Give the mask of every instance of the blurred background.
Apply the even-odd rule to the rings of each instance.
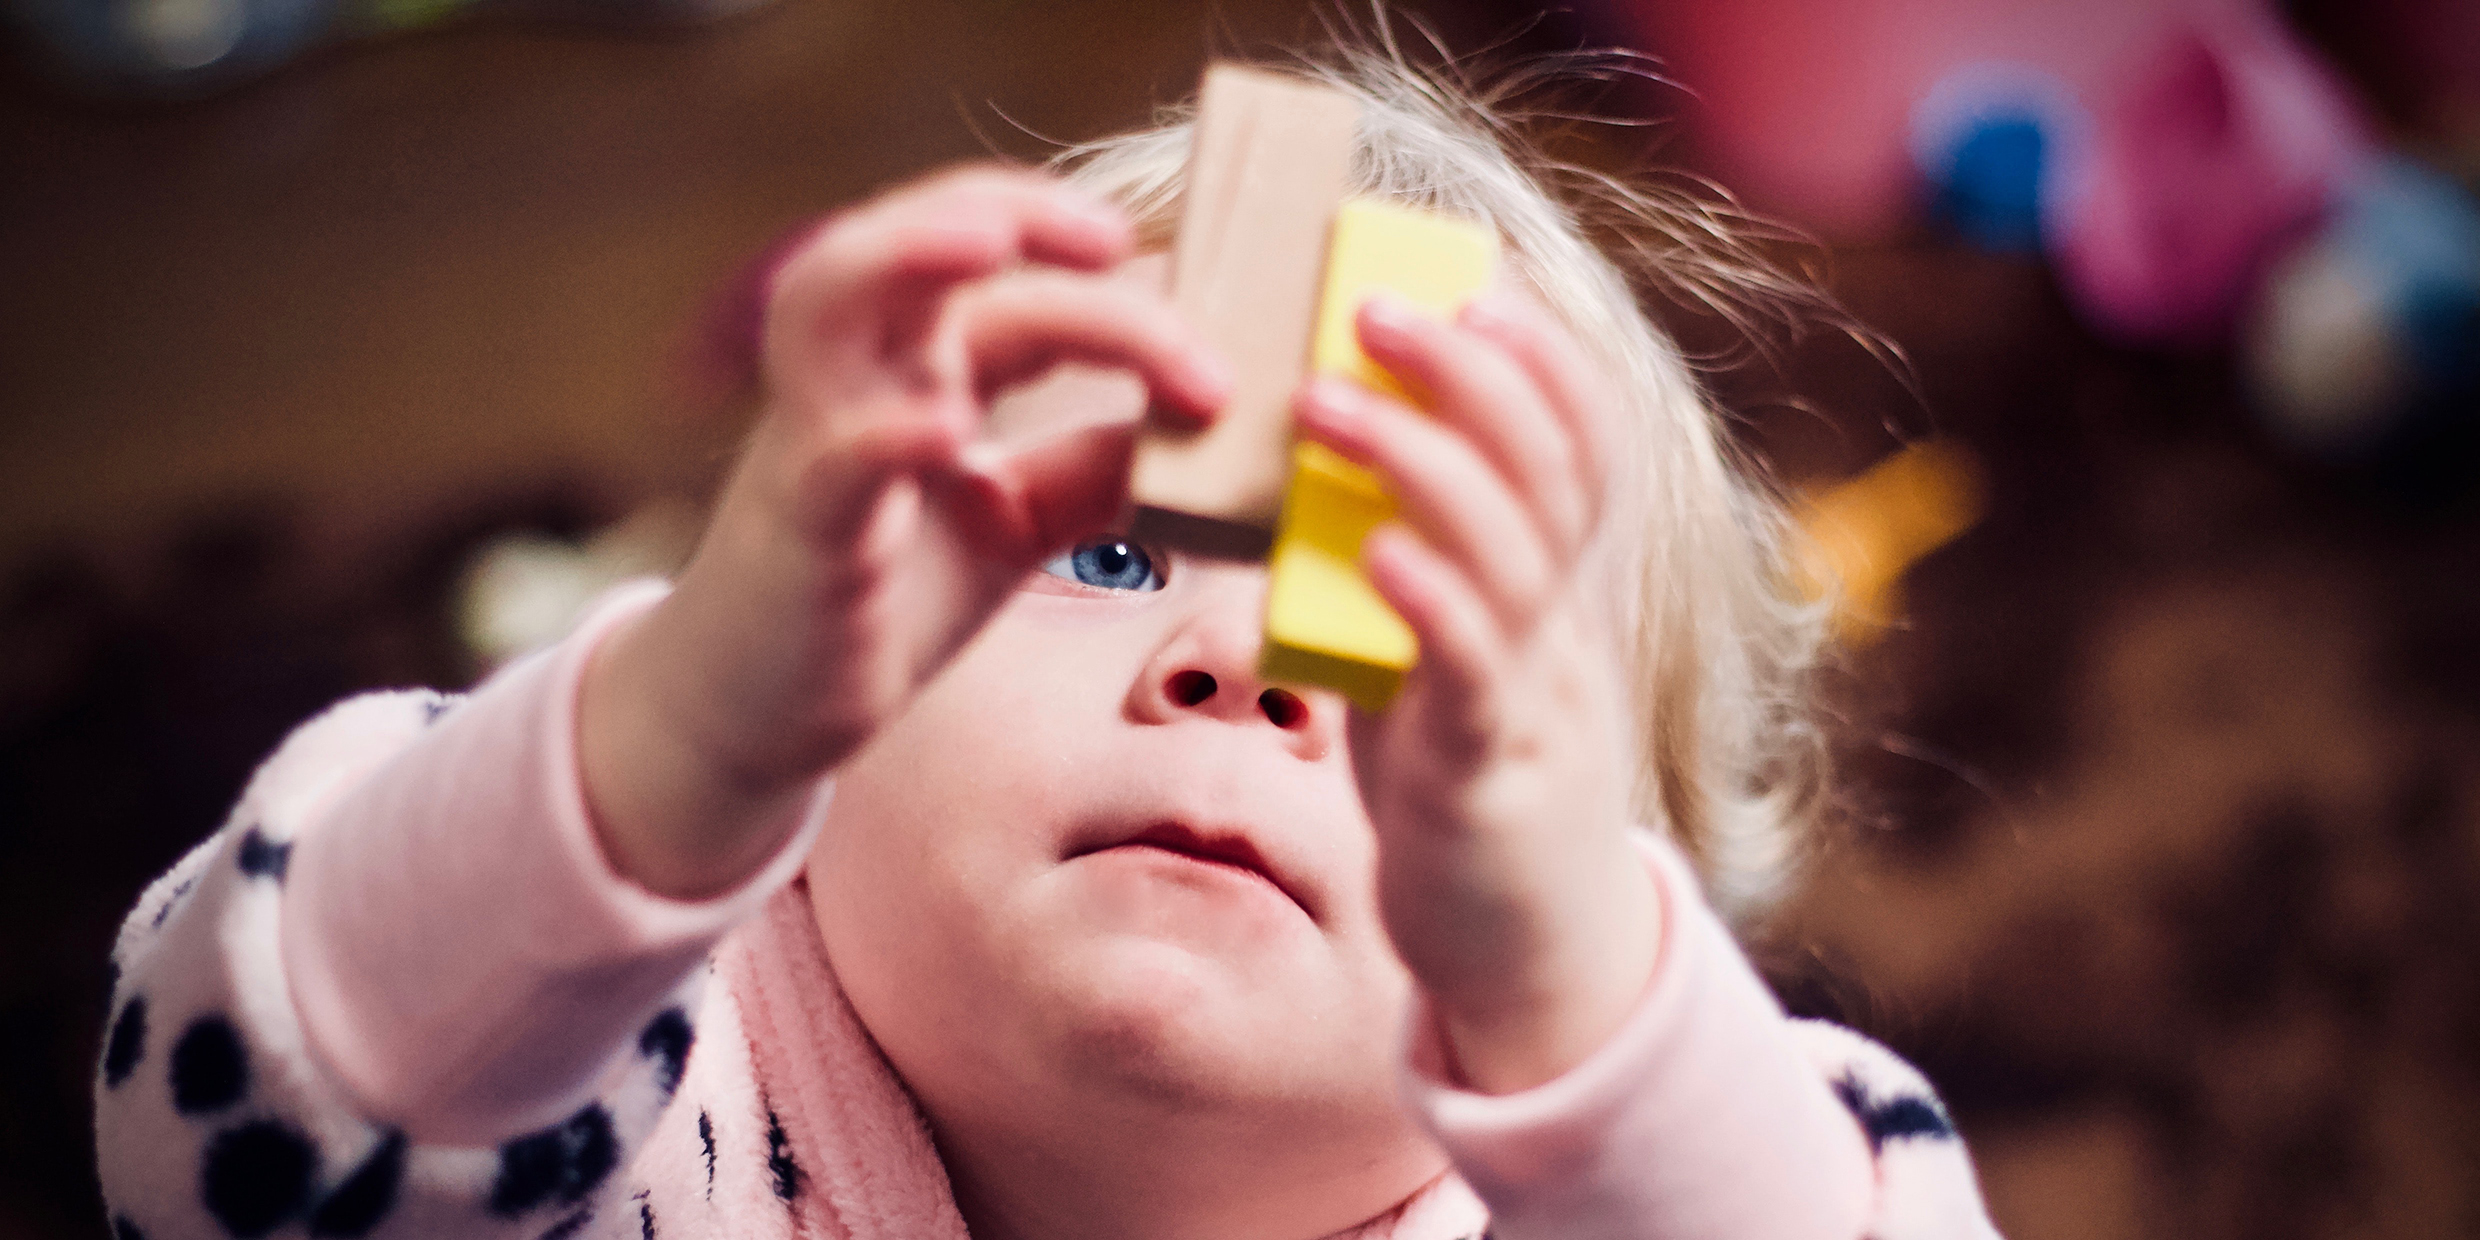
[[[1398,7],[1452,52],[1501,58],[1621,44],[1658,56],[1672,85],[1624,81],[1585,102],[1651,124],[1570,132],[1561,150],[1596,166],[1726,186],[1764,219],[1767,252],[1822,282],[1854,320],[1741,318],[1657,289],[1654,307],[1702,360],[1752,459],[1800,499],[1814,564],[1848,583],[1828,697],[1845,778],[1832,844],[1758,949],[1786,1002],[1878,1035],[1924,1067],[1953,1104],[2001,1227],[2013,1238],[2480,1236],[2480,391],[2480,5],[2442,0],[1594,0],[1546,16],[1523,4],[1434,0]],[[87,1115],[113,929],[145,881],[214,828],[256,760],[309,713],[369,686],[458,686],[558,626],[604,580],[677,562],[745,418],[710,342],[737,275],[803,220],[909,173],[994,150],[1017,157],[1135,123],[1189,91],[1206,54],[1312,42],[1335,11],[1292,0],[12,0],[0,89],[0,1237],[101,1237]]]

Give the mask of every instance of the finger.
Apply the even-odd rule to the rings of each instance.
[[[798,480],[797,508],[800,528],[825,534],[857,529],[889,485],[902,477],[953,472],[968,439],[962,428],[946,421],[904,421],[871,425],[835,438],[819,453]]]
[[[1382,475],[1397,503],[1399,514],[1474,583],[1500,624],[1511,634],[1529,628],[1553,589],[1555,571],[1539,531],[1507,483],[1463,435],[1393,399],[1376,394],[1346,379],[1322,378],[1311,382],[1294,405],[1299,433]]]
[[[1426,708],[1431,739],[1451,762],[1479,758],[1488,741],[1494,671],[1503,661],[1503,645],[1489,616],[1489,608],[1452,561],[1400,523],[1387,523],[1372,531],[1363,543],[1361,567],[1375,589],[1414,631],[1421,654],[1404,700],[1417,700]]]
[[[1122,212],[1082,191],[1037,174],[976,167],[894,191],[826,224],[778,273],[774,287],[775,320],[793,334],[793,343],[817,334],[851,335],[863,322],[876,325],[874,345],[882,351],[899,350],[919,340],[935,317],[938,302],[956,285],[1029,261],[1085,270],[1100,269],[1126,255],[1134,237]]]
[[[1135,372],[1162,402],[1199,418],[1209,416],[1228,399],[1234,382],[1225,364],[1159,295],[1125,282],[1086,276],[1043,274],[1011,277],[977,287],[956,306],[957,325],[973,381],[984,399],[1003,388],[1034,378],[1062,362],[1076,361],[1123,368]]]
[[[963,526],[972,531],[982,552],[1011,566],[1027,568],[1079,536],[1104,527],[1120,512],[1137,430],[1132,422],[1072,427],[1030,443],[1011,445],[979,443],[965,449],[957,469],[933,480],[943,499],[956,505]]]
[[[1524,368],[1569,433],[1581,468],[1580,476],[1593,518],[1597,520],[1606,503],[1618,434],[1617,420],[1621,407],[1617,392],[1600,367],[1591,362],[1571,332],[1534,298],[1512,290],[1498,288],[1469,303],[1458,318],[1463,327],[1498,343]]]
[[[934,174],[915,184],[882,194],[876,203],[897,218],[939,210],[951,201],[960,204],[997,203],[1019,221],[1018,252],[1023,261],[1086,271],[1101,270],[1125,258],[1133,246],[1135,232],[1123,209],[1103,196],[1044,171],[976,163]]]
[[[830,252],[841,270],[862,275],[882,268],[888,257],[906,252],[901,242],[916,236],[935,238],[965,237],[996,248],[1002,263],[1029,262],[1087,271],[1105,268],[1125,257],[1133,245],[1133,229],[1122,210],[1110,202],[1047,173],[982,165],[951,170],[883,193],[839,222]],[[935,248],[912,270],[938,271]],[[969,258],[978,251],[968,244],[957,252]]]
[[[1434,416],[1463,433],[1506,481],[1550,547],[1564,560],[1581,547],[1590,511],[1579,484],[1576,447],[1566,427],[1548,406],[1547,396],[1516,361],[1492,342],[1414,310],[1394,298],[1372,297],[1361,309],[1356,323],[1364,350],[1383,367],[1431,397]]]

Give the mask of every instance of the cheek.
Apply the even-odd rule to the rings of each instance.
[[[982,1077],[988,1068],[972,1062],[975,1046],[940,1035],[940,1030],[970,1021],[977,994],[1003,965],[992,957],[984,893],[975,889],[959,848],[957,805],[956,771],[942,768],[935,756],[891,751],[859,758],[840,776],[826,828],[812,854],[807,876],[812,906],[826,954],[855,1013],[907,1081]]]
[[[1096,721],[1065,716],[1095,710],[1091,685],[1077,693],[1076,682],[1095,674],[1025,648],[1029,636],[1003,611],[897,721],[838,771],[826,827],[811,857],[808,877],[814,912],[831,962],[862,1020],[907,1073],[931,1070],[907,1057],[948,1056],[972,1049],[944,1046],[939,1030],[973,1027],[974,1016],[1021,976],[1025,943],[1004,926],[1010,895],[1055,860],[1057,841],[1045,833],[1061,768],[1075,764],[1057,738],[1089,734]]]

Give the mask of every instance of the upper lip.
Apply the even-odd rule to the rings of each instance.
[[[1067,855],[1070,859],[1122,846],[1137,845],[1151,846],[1200,860],[1245,869],[1268,881],[1307,912],[1312,912],[1299,887],[1267,859],[1255,842],[1244,832],[1232,829],[1200,828],[1178,820],[1156,821],[1133,833],[1113,835],[1081,844]]]

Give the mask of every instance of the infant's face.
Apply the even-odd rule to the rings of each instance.
[[[1138,1122],[1176,1111],[1259,1128],[1270,1141],[1426,1177],[1444,1162],[1399,1113],[1394,1074],[1410,983],[1384,937],[1372,897],[1373,836],[1350,776],[1341,699],[1322,693],[1270,693],[1254,674],[1266,577],[1258,566],[1155,556],[1152,576],[1107,538],[1051,575],[1037,574],[896,723],[839,771],[830,818],[810,869],[811,892],[828,952],[859,1015],[938,1124],[1003,1125],[1032,1136],[1044,1122]],[[1066,378],[1007,412],[1037,423],[1135,413],[1138,391]]]
[[[1158,591],[1113,593],[1047,578],[1027,586],[901,720],[842,770],[809,878],[826,945],[861,1017],[935,1113],[951,1089],[974,1106],[1003,1091],[1137,1089],[1165,1099],[1289,1109],[1292,1123],[1330,1107],[1394,1114],[1393,1068],[1408,982],[1382,936],[1371,895],[1372,836],[1349,778],[1339,701],[1320,693],[1266,713],[1253,672],[1264,574],[1254,569],[1173,560]]]

